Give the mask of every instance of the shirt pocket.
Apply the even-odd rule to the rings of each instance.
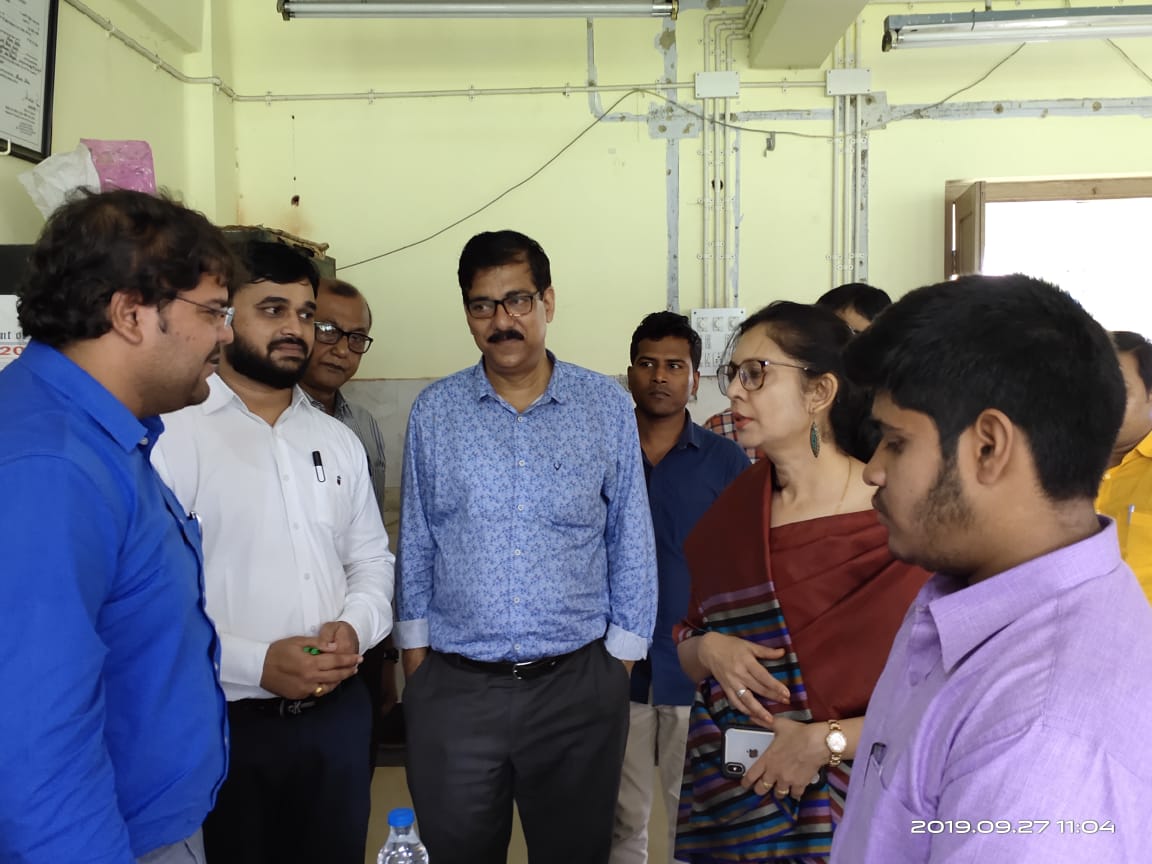
[[[605,482],[603,464],[585,455],[573,455],[548,457],[543,468],[542,500],[540,504],[548,521],[558,527],[582,527],[603,526],[607,502],[604,495]]]
[[[352,520],[350,501],[350,478],[334,467],[325,467],[323,481],[315,478],[308,484],[312,489],[312,513],[314,520],[335,535],[341,534],[350,524]]]

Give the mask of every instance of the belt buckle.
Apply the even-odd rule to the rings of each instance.
[[[282,700],[280,707],[280,713],[282,717],[286,714],[294,716],[301,714],[304,709],[304,704],[306,700]]]
[[[513,664],[512,673],[512,677],[517,680],[526,680],[521,671],[526,671],[534,666],[540,661],[528,661],[525,662]]]

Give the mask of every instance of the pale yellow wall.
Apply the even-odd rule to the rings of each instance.
[[[57,148],[70,149],[78,136],[149,138],[161,180],[221,221],[263,222],[327,242],[341,265],[386,251],[441,229],[528,175],[591,122],[583,94],[353,101],[230,104],[210,88],[181,85],[158,73],[64,5],[57,79]],[[610,373],[622,371],[630,332],[643,314],[664,307],[666,270],[665,144],[636,123],[603,123],[542,174],[486,212],[424,245],[342,273],[373,301],[378,341],[361,368],[363,378],[415,378],[442,375],[475,360],[455,285],[455,262],[462,243],[478,230],[516,226],[539,239],[552,256],[559,308],[548,341],[561,356]],[[105,0],[99,8],[132,24],[191,75],[221,74],[242,94],[579,85],[586,77],[584,22],[388,22],[282,21],[269,2],[207,2],[201,51],[190,53],[132,16],[122,0]],[[1094,118],[1032,120],[906,121],[871,133],[870,280],[897,294],[940,277],[943,184],[953,178],[1149,173],[1152,129],[1142,118]],[[831,142],[778,136],[775,152],[765,154],[762,135],[742,133],[741,304],[751,309],[777,297],[813,299],[831,284]],[[955,100],[1148,96],[1152,87],[1104,42],[1028,46],[983,83]],[[970,8],[971,4],[872,4],[864,14],[863,62],[891,104],[935,101],[981,77],[1013,47],[879,52],[882,16]],[[606,83],[655,83],[663,61],[654,46],[661,25],[653,20],[596,23],[599,81]],[[681,307],[701,305],[700,139],[685,139],[681,151]],[[24,164],[0,159],[0,242],[31,239],[40,222],[12,178]],[[831,107],[822,90],[746,90],[733,111]],[[702,13],[691,12],[678,22],[679,80],[701,70]],[[749,71],[740,63],[742,80],[823,79],[822,71]],[[1152,39],[1120,43],[1139,65],[1152,72]],[[752,126],[827,136],[828,123],[758,123]],[[631,95],[620,110],[645,113],[654,99]]]
[[[203,136],[204,123],[188,121],[195,107],[206,99],[224,102],[229,123],[232,115],[230,104],[207,88],[181,84],[105,34],[101,28],[66,4],[61,2],[55,72],[53,152],[72,151],[81,137],[103,139],[145,139],[151,144],[158,183],[216,218],[215,188],[217,171],[203,172],[214,146],[212,135]],[[32,242],[44,221],[15,177],[32,167],[31,163],[9,157],[0,159],[0,243]],[[88,5],[151,50],[180,66],[188,59],[170,30],[150,27],[150,19],[134,14],[135,3],[118,0],[88,0]],[[234,188],[223,212],[234,211]],[[187,26],[186,17],[177,19]]]
[[[529,173],[589,122],[587,99],[579,95],[280,104],[236,106],[241,215],[327,241],[342,265],[393,248],[444,227]],[[608,372],[621,371],[629,333],[641,316],[665,304],[665,148],[638,124],[603,124],[535,180],[494,207],[425,245],[343,273],[370,294],[382,338],[361,367],[365,377],[417,377],[441,375],[474,360],[454,285],[455,256],[473,232],[511,225],[536,236],[552,255],[560,305],[549,342],[563,356]],[[546,85],[581,81],[585,73],[584,22],[276,22],[250,4],[233,4],[229,11],[233,31],[250,49],[234,56],[237,88],[244,92],[320,92]],[[1146,172],[1152,135],[1143,119],[1083,119],[903,122],[871,133],[871,279],[897,293],[940,277],[943,183],[956,177]],[[775,152],[765,155],[761,135],[742,134],[741,304],[751,309],[779,296],[813,299],[830,285],[831,142],[780,136]],[[1028,47],[961,100],[1146,95],[1151,89],[1105,42]],[[949,10],[947,4],[878,4],[865,12],[862,60],[891,103],[934,101],[979,78],[1012,47],[880,53],[880,27],[883,14]],[[652,82],[662,70],[654,45],[658,22],[597,22],[598,71],[601,82]],[[699,138],[682,144],[681,302],[684,309],[701,304]],[[825,108],[832,104],[819,90],[745,90],[735,110]],[[701,69],[701,13],[688,13],[678,23],[681,81]],[[786,73],[742,70],[744,80],[823,77],[819,70]],[[1123,45],[1137,61],[1152,70],[1152,46],[1130,39]],[[762,127],[828,135],[826,123],[758,124]],[[625,100],[622,109],[643,113],[653,101],[642,95]],[[289,205],[292,194],[302,195],[299,209]]]
[[[587,99],[583,94],[376,101],[237,105],[241,218],[273,225],[328,242],[339,264],[348,264],[431,234],[480,206],[534,170],[591,122]],[[607,124],[594,131],[536,179],[484,213],[423,246],[342,273],[368,293],[375,311],[377,343],[361,368],[368,377],[418,377],[442,375],[475,361],[477,352],[468,335],[455,276],[456,258],[464,242],[476,231],[513,226],[539,239],[552,258],[559,310],[548,341],[561,356],[608,371],[623,368],[629,332],[644,314],[662,306],[665,289],[665,146],[636,124]],[[237,89],[248,93],[529,86],[579,83],[585,79],[585,22],[271,22],[257,8],[238,4],[229,7],[236,33],[261,31],[262,42],[235,56]],[[660,24],[641,20],[603,25],[603,80],[656,80],[663,62],[651,45]],[[646,111],[646,101],[632,96],[620,108]]]

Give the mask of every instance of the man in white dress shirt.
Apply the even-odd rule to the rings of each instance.
[[[313,342],[317,276],[311,261],[281,243],[250,242],[241,252],[249,279],[235,294],[234,342],[224,347],[218,376],[210,379],[211,393],[204,403],[165,417],[167,431],[153,459],[183,504],[200,518],[204,537],[206,603],[222,642],[221,678],[229,703],[231,771],[204,828],[207,858],[215,864],[281,864],[286,861],[362,864],[370,802],[370,775],[365,759],[371,720],[367,691],[356,673],[364,652],[390,632],[392,622],[393,558],[373,493],[364,447],[347,427],[313,407],[297,383],[304,374]]]

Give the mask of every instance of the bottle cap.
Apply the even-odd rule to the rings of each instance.
[[[390,811],[388,818],[388,823],[390,827],[411,827],[414,823],[415,819],[414,812],[411,808],[395,808]]]

